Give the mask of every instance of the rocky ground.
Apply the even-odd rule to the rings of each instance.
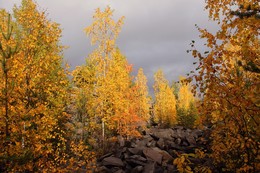
[[[104,155],[98,159],[98,165],[97,172],[108,173],[171,173],[178,172],[177,167],[173,164],[173,160],[178,157],[178,155],[185,153],[187,154],[194,153],[196,148],[201,149],[207,149],[209,145],[209,138],[210,130],[187,129],[180,126],[174,128],[164,129],[152,128],[148,130],[143,132],[142,138],[137,139],[133,139],[130,141],[118,140],[121,141],[116,144],[110,152]],[[212,161],[208,158],[198,159],[200,158],[190,157],[189,159],[191,163],[189,164],[191,168],[193,168],[198,165],[201,165],[213,168],[212,165]]]

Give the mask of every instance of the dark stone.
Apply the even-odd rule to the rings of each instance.
[[[137,166],[131,170],[131,173],[141,173],[144,169],[144,167],[142,166]]]
[[[123,154],[123,158],[126,159],[130,157],[132,155],[130,153],[126,152]]]
[[[143,138],[139,139],[132,143],[131,147],[134,148],[146,148],[144,147],[155,145],[156,143],[153,138],[149,135],[144,136]]]
[[[130,164],[126,164],[125,168],[126,172],[130,172],[128,171],[126,170],[132,170],[133,168]]]
[[[135,145],[134,141],[125,141],[125,147],[130,148],[128,147],[132,147],[132,145]]]
[[[152,134],[149,135],[155,140],[158,141],[160,138]]]
[[[180,145],[182,141],[181,138],[177,138],[175,141],[176,144],[179,145]]]
[[[186,128],[182,126],[176,126],[172,129],[177,130],[178,129],[182,130],[186,130]]]
[[[151,148],[145,148],[143,151],[143,152],[147,159],[149,159],[158,163],[161,164],[162,160],[162,154],[161,154],[157,151]]]
[[[157,173],[155,172],[156,166],[156,162],[151,162],[147,164],[144,166],[144,168],[143,173]]]
[[[160,138],[162,138],[171,139],[174,134],[174,131],[171,129],[158,129],[151,134],[159,139]]]
[[[153,150],[154,150],[161,154],[162,156],[162,162],[165,163],[169,163],[173,161],[173,158],[167,151],[159,149],[160,148],[153,148]]]
[[[186,133],[184,130],[178,129],[174,132],[177,132],[175,134],[176,136],[174,137],[179,138],[182,140],[185,139]]]
[[[176,166],[173,165],[173,159],[182,154],[194,153],[196,148],[207,150],[209,146],[210,142],[209,136],[211,131],[208,129],[204,130],[190,129],[186,129],[181,126],[179,126],[172,129],[161,129],[153,128],[147,129],[146,133],[143,133],[143,138],[133,138],[122,142],[120,147],[119,142],[110,150],[111,152],[103,156],[98,159],[97,168],[97,172],[106,173],[115,173],[113,172],[122,173],[142,173],[140,172],[149,173],[178,173]],[[201,165],[206,166],[214,170],[215,168],[211,159],[207,158],[200,159],[190,157],[191,165],[192,170],[195,165]]]
[[[108,153],[102,156],[98,159],[98,161],[102,161],[103,159],[112,155],[114,154],[111,152],[109,153]]]
[[[130,158],[125,159],[127,163],[128,163],[132,166],[136,166],[140,165],[144,166],[146,163],[147,159],[146,159],[143,157],[139,155],[134,155],[132,156],[128,157]]]
[[[128,148],[128,151],[133,154],[135,155],[139,155],[142,154],[142,149],[138,148]]]
[[[165,169],[163,167],[157,166],[155,168],[155,173],[165,173]]]
[[[125,173],[125,171],[121,169],[120,169],[115,172],[113,173]]]
[[[101,173],[108,173],[111,171],[105,166],[101,166],[97,168],[96,171],[96,172]]]
[[[193,135],[191,134],[187,136],[186,135],[186,139],[190,146],[191,145],[196,145],[196,141]]]
[[[181,146],[185,146],[183,147],[189,146],[189,144],[187,140],[183,140],[181,143]]]
[[[167,167],[167,171],[171,173],[174,173],[172,172],[177,171],[176,167],[174,165],[170,164],[168,164]]]
[[[203,131],[202,130],[194,129],[191,133],[195,139],[197,139],[203,135]]]
[[[132,155],[134,156],[130,156],[129,158],[134,159],[139,161],[146,162],[147,160],[147,159],[139,155]]]
[[[149,141],[146,145],[148,147],[155,147],[156,145],[156,141],[152,140],[153,141]]]
[[[114,152],[114,156],[118,158],[121,158],[127,150],[127,148],[125,147],[122,149],[120,148]]]
[[[156,143],[159,148],[161,149],[165,149],[165,142],[163,138],[161,138],[156,142],[158,143]]]
[[[112,157],[107,157],[103,159],[102,164],[105,166],[112,166],[123,167],[124,165],[124,164],[121,159],[114,157],[110,156]]]

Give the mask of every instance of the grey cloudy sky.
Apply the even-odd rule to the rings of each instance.
[[[83,31],[85,27],[91,24],[94,11],[99,7],[103,9],[108,5],[115,10],[113,18],[117,19],[121,16],[126,16],[125,21],[117,43],[121,51],[127,58],[129,62],[134,65],[135,73],[141,66],[149,80],[149,87],[151,87],[153,82],[153,75],[160,67],[164,72],[168,80],[178,80],[178,76],[183,75],[196,67],[192,65],[194,58],[185,51],[190,48],[189,44],[192,40],[196,40],[199,44],[203,45],[203,41],[199,41],[198,32],[194,25],[197,24],[201,27],[213,30],[216,26],[209,22],[207,11],[204,11],[205,0],[36,0],[41,10],[46,10],[48,14],[48,18],[60,24],[63,31],[62,43],[70,48],[65,51],[65,58],[73,70],[75,66],[83,64],[87,56],[93,49],[88,38]],[[0,8],[11,9],[14,3],[19,5],[22,0],[0,0]]]

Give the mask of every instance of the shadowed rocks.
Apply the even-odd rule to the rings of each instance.
[[[175,126],[177,127],[166,129],[161,129],[153,128],[149,129],[143,134],[142,138],[132,139],[131,141],[119,142],[113,150],[114,152],[109,153],[103,156],[98,159],[98,167],[96,172],[111,173],[171,173],[178,172],[176,167],[173,164],[173,160],[177,157],[176,153],[184,153],[189,154],[194,152],[196,148],[205,148],[208,144],[209,133],[205,133],[204,131],[196,129],[192,130],[191,129],[187,129],[181,126]],[[191,162],[203,164],[206,160],[191,158]]]

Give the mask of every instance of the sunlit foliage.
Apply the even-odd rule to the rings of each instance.
[[[231,0],[223,1],[217,0],[215,1],[206,1],[207,5],[206,7],[209,11],[209,17],[219,23],[221,29],[215,34],[211,34],[205,29],[198,29],[201,33],[201,38],[206,38],[209,51],[203,54],[193,49],[193,55],[199,59],[198,73],[195,77],[201,93],[203,96],[203,102],[201,110],[206,121],[212,123],[213,128],[212,139],[212,155],[217,166],[221,165],[223,171],[240,172],[259,172],[259,116],[260,112],[259,105],[259,59],[260,53],[259,28],[260,24],[259,13],[259,0]]]
[[[192,92],[191,86],[188,82],[184,77],[180,77],[178,94],[177,105],[177,114],[178,124],[186,127],[193,128],[195,124],[196,119],[198,118],[197,103],[198,102],[194,96]]]
[[[141,67],[138,71],[135,81],[137,98],[136,97],[137,110],[138,108],[137,112],[138,116],[142,118],[143,121],[146,125],[149,124],[150,119],[150,115],[149,110],[151,103],[151,99],[149,96],[147,83],[147,79],[146,76],[145,76],[142,68]]]
[[[154,92],[155,96],[154,111],[154,121],[163,127],[170,127],[177,123],[176,116],[176,101],[175,96],[173,92],[173,90],[169,85],[169,83],[166,78],[165,78],[162,70],[158,70],[154,75]]]
[[[138,76],[135,84],[131,75],[132,67],[127,61],[126,57],[124,57],[116,46],[116,40],[123,24],[123,17],[116,22],[112,19],[113,11],[108,7],[103,11],[97,9],[95,13],[93,23],[85,29],[86,33],[91,37],[92,44],[96,45],[96,49],[90,54],[86,61],[86,65],[78,67],[73,71],[73,80],[76,86],[76,97],[80,97],[85,99],[84,102],[78,102],[78,108],[85,111],[84,121],[83,125],[87,127],[91,139],[88,139],[88,143],[93,146],[95,143],[102,144],[104,150],[107,139],[114,136],[119,135],[127,138],[131,136],[139,136],[137,129],[140,126],[145,126],[149,118],[149,105],[148,94],[145,77],[141,72]],[[98,146],[94,146],[94,148],[103,148]]]
[[[12,16],[3,10],[0,13],[0,60],[1,64],[0,75],[0,140],[0,171],[11,172],[53,172],[65,170],[69,164],[73,164],[67,161],[75,155],[72,144],[67,126],[70,116],[67,112],[69,82],[67,78],[67,73],[62,66],[63,60],[62,55],[63,47],[59,42],[61,35],[61,31],[57,24],[48,20],[44,12],[39,12],[35,3],[31,0],[23,0],[21,6],[14,7]],[[79,150],[86,154],[80,146]]]

